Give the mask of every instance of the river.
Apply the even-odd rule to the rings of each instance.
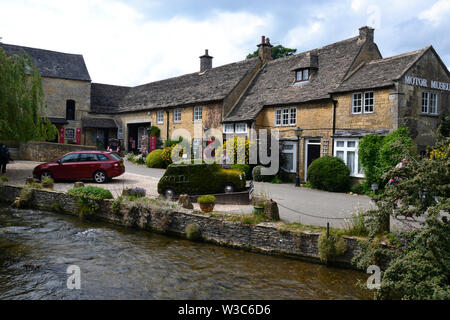
[[[369,276],[355,271],[330,268],[320,265],[289,259],[253,253],[196,242],[95,222],[84,222],[75,217],[34,210],[17,210],[0,206],[0,299],[232,299],[368,299],[372,295],[356,285],[357,279],[364,281]],[[81,290],[68,290],[67,285],[67,267],[75,264],[81,269]]]

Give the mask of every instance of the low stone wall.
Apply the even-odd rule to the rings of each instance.
[[[96,150],[96,147],[92,146],[81,145],[63,144],[47,142],[33,142],[21,143],[18,152],[18,160],[24,160],[44,162],[55,160],[66,153],[74,151],[91,150]]]
[[[307,232],[296,232],[280,229],[277,223],[263,223],[253,226],[198,214],[191,210],[183,209],[173,209],[166,207],[150,206],[141,206],[137,203],[131,208],[124,207],[120,212],[111,209],[112,200],[107,200],[102,202],[100,209],[95,215],[100,220],[115,224],[184,237],[187,224],[195,224],[200,229],[202,240],[215,244],[269,254],[280,255],[320,263],[318,248],[319,233]],[[33,193],[31,204],[33,208],[50,210],[68,214],[77,215],[77,201],[68,194],[52,191],[36,189]],[[351,261],[353,257],[360,249],[357,239],[350,237],[343,237],[347,244],[347,252],[338,258],[334,265],[346,268],[353,268]],[[5,186],[0,186],[0,201],[11,203],[20,193],[21,187]]]

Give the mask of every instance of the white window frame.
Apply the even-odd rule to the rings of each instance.
[[[364,99],[363,103],[364,107],[363,109],[364,113],[373,113],[374,111],[374,92],[372,91],[366,91],[368,92],[364,92]],[[370,102],[370,99],[372,103],[370,104],[367,103],[368,99]],[[366,110],[368,109],[366,108],[371,107],[371,111]],[[371,97],[368,97],[366,96],[370,94],[371,94]]]
[[[280,151],[285,154],[293,154],[293,157],[292,168],[286,168],[284,167],[280,169],[282,169],[286,172],[292,173],[296,173],[297,171],[297,142],[289,141],[284,141],[282,145],[283,147]],[[293,149],[289,150],[284,150],[284,145],[291,145]]]
[[[181,108],[177,108],[173,110],[173,122],[176,123],[181,123],[181,119],[182,113]]]
[[[363,106],[363,100],[364,94],[361,92],[357,92],[352,94],[352,114],[362,114]],[[360,105],[358,106],[355,105],[356,100],[357,101],[360,101]],[[361,108],[360,109],[360,111],[355,111],[355,107]],[[356,96],[358,95],[360,96],[359,99],[355,99],[355,95]]]
[[[360,171],[360,165],[358,152],[359,146],[359,139],[355,138],[338,138],[334,140],[334,156],[337,157],[337,153],[340,151],[344,152],[343,156],[343,160],[348,166],[347,161],[347,153],[350,152],[355,152],[355,157],[354,172],[350,172],[350,176],[354,177],[363,178],[364,178],[364,174],[362,172],[362,167]],[[347,146],[348,142],[355,142],[355,147],[349,147]],[[341,141],[345,142],[343,147],[339,147],[337,143]]]
[[[288,126],[294,126],[296,125],[297,115],[297,108],[295,107],[290,107],[288,108],[279,108],[275,109],[274,117],[275,125],[276,126],[280,127],[281,126],[287,127]]]
[[[236,123],[235,126],[235,133],[239,134],[246,133],[248,132],[248,128],[247,123]],[[243,130],[241,130],[240,126],[245,127],[245,129]]]
[[[71,128],[66,128],[65,131],[65,139],[68,140],[75,140],[75,129]],[[71,134],[70,135],[67,133],[71,132]]]
[[[427,91],[423,91],[422,94],[421,113],[423,114],[438,115],[438,94],[434,92]]]
[[[193,110],[193,121],[202,121],[202,106],[195,106]]]
[[[232,133],[234,133],[234,123],[225,123],[227,124],[223,124],[223,133],[227,134]],[[231,129],[231,130],[228,129],[232,128]]]
[[[164,122],[164,112],[162,110],[158,110],[156,114],[156,120],[157,124],[163,124]]]

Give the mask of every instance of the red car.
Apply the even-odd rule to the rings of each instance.
[[[33,171],[34,178],[42,180],[45,177],[50,177],[56,180],[79,180],[92,179],[98,183],[103,183],[114,177],[119,176],[125,172],[125,166],[122,158],[115,153],[99,151],[78,151],[68,153],[54,161],[41,164],[35,167]]]

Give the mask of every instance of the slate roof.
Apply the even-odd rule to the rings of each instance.
[[[345,137],[347,138],[352,137],[359,138],[369,134],[385,135],[389,133],[390,130],[388,129],[364,130],[366,129],[351,129],[347,130],[342,130],[338,131],[337,130],[333,137]]]
[[[254,120],[264,106],[277,105],[282,105],[305,102],[315,100],[325,99],[330,97],[329,93],[338,87],[345,76],[364,43],[363,41],[358,41],[360,37],[355,37],[342,41],[317,49],[291,56],[270,61],[258,75],[243,98],[235,107],[230,114],[225,117],[224,122]],[[311,57],[315,58],[316,55],[318,58],[318,69],[316,73],[311,75],[310,81],[295,83],[295,69],[305,66],[316,67],[314,59],[314,65],[311,65]]]
[[[47,50],[0,43],[0,46],[7,54],[12,55],[16,54],[19,55],[24,51],[29,55],[39,70],[42,77],[60,78],[65,79],[87,81],[91,81],[89,74],[82,55],[58,52]]]
[[[154,82],[130,88],[97,84],[93,84],[92,89],[92,104],[94,112],[101,113],[122,113],[156,109],[200,103],[218,101],[223,100],[235,87],[244,76],[260,63],[260,58],[251,59],[225,65],[210,69],[201,74],[198,72]]]
[[[82,124],[84,128],[117,128],[117,125],[114,119],[110,118],[104,118],[84,117],[86,118],[82,118]]]
[[[393,86],[395,81],[401,78],[403,75],[430,47],[426,47],[426,48],[419,50],[387,58],[375,60],[361,64],[355,71],[348,75],[343,82],[334,92],[345,92],[366,89],[379,88]]]
[[[105,84],[95,83],[91,83],[91,112],[94,113],[112,114],[116,113],[120,103],[128,92],[130,91],[131,87],[118,86]]]

